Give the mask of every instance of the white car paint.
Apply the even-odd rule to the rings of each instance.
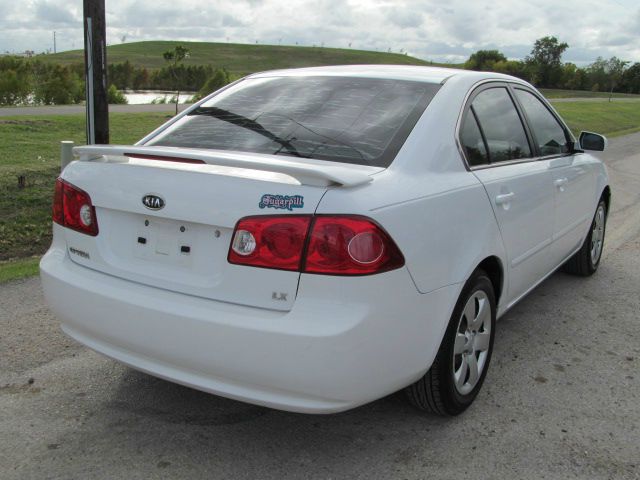
[[[89,193],[96,208],[100,234],[94,238],[54,224],[52,245],[40,264],[46,301],[61,320],[65,332],[95,350],[148,373],[201,390],[244,401],[292,411],[322,413],[342,411],[382,397],[416,381],[430,368],[464,283],[483,260],[494,257],[504,269],[497,313],[501,315],[579,249],[608,179],[603,165],[588,153],[468,170],[456,138],[462,109],[473,88],[493,80],[531,87],[524,81],[500,74],[420,67],[348,66],[266,72],[252,77],[287,76],[353,76],[404,79],[443,84],[387,169],[287,157],[286,161],[258,154],[173,150],[176,156],[190,155],[207,161],[205,165],[139,161],[123,155],[134,150],[143,154],[169,147],[144,147],[145,143],[193,110],[197,104],[141,140],[136,147],[90,147],[77,150],[82,160],[71,163],[61,177]],[[305,207],[292,213],[365,215],[379,223],[396,242],[406,261],[402,268],[370,276],[340,277],[247,267],[228,263],[226,257],[235,223],[241,217],[266,213],[257,206],[261,194],[304,195]],[[179,245],[183,238],[196,247],[191,257],[159,256],[163,247]],[[168,206],[159,212],[147,211],[139,200],[147,193],[162,195]],[[130,239],[146,234],[156,249],[150,253]]]

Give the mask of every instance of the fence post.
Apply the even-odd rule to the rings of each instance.
[[[61,141],[61,172],[73,159],[73,153],[74,141]]]

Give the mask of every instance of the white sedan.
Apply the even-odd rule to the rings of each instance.
[[[250,76],[214,93],[131,146],[90,146],[75,148],[78,159],[66,167],[57,181],[53,209],[53,244],[40,263],[45,298],[67,334],[96,351],[152,375],[218,395],[280,409],[312,413],[338,412],[361,405],[404,388],[414,406],[439,414],[454,415],[463,412],[476,398],[489,368],[497,319],[559,267],[579,275],[590,275],[598,269],[611,193],[604,165],[586,150],[603,150],[606,138],[584,131],[577,141],[559,116],[534,87],[517,78],[491,73],[408,66],[341,66],[267,72]]]

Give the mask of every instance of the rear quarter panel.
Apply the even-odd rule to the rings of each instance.
[[[500,234],[484,188],[471,173],[464,172],[445,174],[428,174],[418,177],[402,177],[389,173],[378,175],[373,183],[368,186],[351,190],[330,190],[323,199],[317,213],[359,213],[374,219],[391,235],[403,254],[417,290],[422,293],[427,293],[447,285],[457,284],[465,282],[480,262],[488,256],[495,256],[504,260],[504,251]],[[405,200],[392,203],[385,203],[385,191],[390,188],[402,188],[408,196]],[[433,188],[439,183],[448,183],[450,188],[445,189]],[[446,178],[431,179],[433,175]]]

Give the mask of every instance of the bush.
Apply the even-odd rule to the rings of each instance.
[[[127,99],[124,94],[117,89],[115,85],[111,84],[107,91],[107,100],[108,104],[126,104],[128,103]]]
[[[31,85],[28,77],[21,72],[17,72],[13,70],[7,70],[5,71],[0,71],[0,105],[18,105],[28,103],[31,92]]]

